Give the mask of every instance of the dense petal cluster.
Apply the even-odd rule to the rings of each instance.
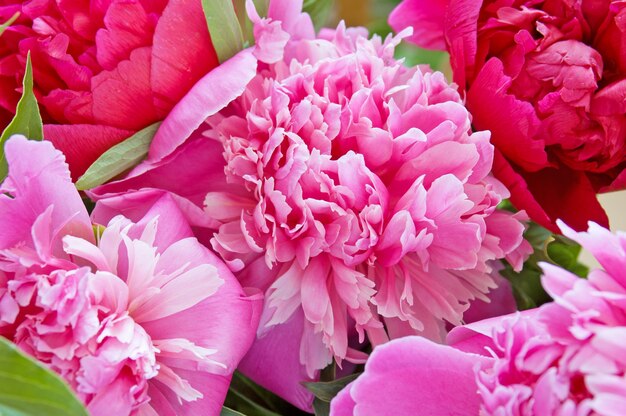
[[[284,40],[284,55],[274,43],[271,57],[263,49],[264,39],[276,39],[280,22],[256,18],[257,55],[261,61],[258,72],[241,96],[222,113],[208,118],[206,136],[223,143],[228,192],[208,193],[204,210],[222,223],[211,244],[237,270],[262,262],[271,276],[261,333],[274,325],[285,323],[301,306],[307,328],[300,354],[310,373],[328,364],[332,356],[340,360],[349,356],[348,339],[349,323],[353,321],[362,341],[366,330],[373,339],[381,335],[383,321],[391,337],[413,332],[441,339],[444,319],[458,326],[470,300],[483,297],[494,286],[490,261],[515,254],[521,243],[522,223],[513,215],[495,209],[507,193],[489,174],[493,153],[488,134],[470,132],[470,119],[456,91],[447,84],[442,74],[418,68],[409,68],[393,58],[394,48],[401,38],[369,39],[363,30],[340,28],[321,32],[317,38]],[[224,204],[237,209],[223,210]]]
[[[615,234],[591,222],[589,232],[577,233],[561,224],[564,234],[574,239],[593,254],[603,268],[591,272],[587,279],[581,279],[567,271],[544,263],[543,285],[555,301],[541,308],[537,315],[542,326],[520,334],[520,325],[514,325],[510,331],[502,331],[493,337],[499,351],[505,352],[504,359],[496,364],[493,369],[479,374],[478,379],[485,410],[492,415],[502,411],[522,415],[539,414],[614,415],[621,414],[626,405],[626,364],[622,339],[626,329],[626,311],[624,301],[626,290],[626,235],[622,233]]]
[[[232,373],[253,339],[256,302],[246,297],[228,269],[175,220],[180,214],[165,194],[153,208],[136,222],[120,215],[113,218],[106,227],[96,226],[96,239],[81,199],[73,186],[61,154],[48,143],[31,142],[15,136],[5,146],[11,173],[0,189],[0,207],[6,215],[0,220],[4,231],[0,244],[0,333],[63,377],[86,405],[91,415],[163,414],[168,413],[218,414]],[[250,326],[234,328],[230,318]],[[171,220],[170,225],[160,220],[166,217]]]
[[[297,2],[271,2],[268,18],[260,18],[252,7],[248,7],[255,26],[256,47],[240,53],[202,79],[164,122],[151,145],[149,158],[122,181],[103,186],[91,194],[98,198],[121,194],[129,188],[163,187],[203,207],[206,224],[217,230],[210,242],[245,286],[260,287],[267,295],[257,343],[249,354],[257,359],[244,362],[243,371],[250,374],[274,347],[300,339],[285,355],[297,355],[295,364],[281,357],[279,365],[303,366],[298,379],[311,378],[334,359],[360,362],[366,357],[355,348],[367,339],[375,345],[406,334],[422,334],[441,341],[445,336],[445,322],[461,325],[463,313],[474,299],[488,300],[487,293],[495,287],[496,260],[507,258],[519,268],[529,247],[522,238],[524,216],[496,209],[508,192],[490,173],[494,153],[487,132],[471,133],[470,117],[457,92],[440,74],[421,67],[410,68],[392,56],[401,37],[369,38],[365,29],[346,29],[342,23],[336,30],[324,30],[316,37],[308,15],[301,13]],[[275,390],[284,389],[280,376],[264,384]],[[304,406],[301,392],[295,403]],[[175,184],[170,177],[173,171],[178,171]]]
[[[180,0],[116,0],[110,1],[0,0],[0,23],[4,23],[18,12],[19,16],[0,38],[0,130],[4,129],[11,118],[20,95],[21,83],[28,51],[32,57],[35,87],[44,115],[46,138],[53,141],[56,147],[64,152],[75,179],[104,151],[136,131],[162,119],[199,78],[218,64],[210,39],[200,2]]]
[[[560,223],[563,232],[592,252],[604,268],[592,271],[586,280],[557,267],[544,264],[543,284],[555,301],[534,310],[486,320],[453,329],[448,336],[449,346],[438,345],[418,338],[407,338],[391,342],[374,351],[366,366],[365,373],[333,400],[331,415],[357,414],[370,415],[381,414],[380,407],[388,409],[397,391],[403,396],[400,415],[415,414],[426,403],[435,402],[433,414],[447,414],[458,408],[458,415],[598,415],[609,416],[622,414],[626,405],[626,365],[622,340],[626,329],[626,315],[624,308],[626,257],[626,235],[622,233],[615,235],[592,222],[588,233],[577,233]],[[461,385],[460,394],[453,397],[449,391],[457,391]],[[446,400],[426,400],[435,397]]]
[[[505,2],[493,0],[406,0],[390,15],[390,22],[397,31],[410,26],[416,29],[412,41],[426,47],[449,50],[455,80],[466,93],[467,105],[476,128],[491,130],[493,143],[497,147],[495,174],[512,190],[512,200],[518,207],[526,209],[534,220],[557,231],[555,220],[561,218],[576,229],[584,229],[589,219],[606,225],[606,215],[595,198],[595,192],[626,188],[626,103],[626,26],[626,6],[623,1],[605,0],[590,2],[559,0],[518,0]],[[580,207],[574,211],[566,200]]]

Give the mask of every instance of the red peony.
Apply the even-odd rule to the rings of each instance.
[[[606,225],[608,220],[596,197],[596,193],[626,188],[626,2],[622,0],[591,0],[587,1],[547,0],[406,0],[391,14],[390,23],[397,30],[410,26],[414,28],[413,42],[428,48],[448,49],[455,79],[465,93],[467,106],[474,116],[473,123],[476,130],[492,130],[492,140],[497,149],[493,173],[511,189],[513,204],[528,212],[535,221],[556,231],[554,222],[558,217],[577,229],[585,229],[589,219]]]
[[[4,129],[11,119],[20,96],[27,51],[31,52],[34,71],[35,92],[39,100],[45,124],[45,136],[65,154],[75,180],[104,151],[139,130],[164,118],[197,80],[218,64],[211,42],[200,1],[174,0],[0,0],[0,22],[4,22],[19,12],[19,19],[0,36],[0,129]]]

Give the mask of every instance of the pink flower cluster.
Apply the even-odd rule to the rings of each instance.
[[[218,414],[230,382],[230,376],[252,341],[258,316],[259,297],[248,298],[226,266],[196,240],[169,196],[163,193],[147,212],[134,214],[136,221],[118,214],[104,228],[96,225],[96,239],[86,210],[70,179],[70,174],[61,154],[48,143],[32,142],[15,135],[4,147],[11,172],[0,188],[0,228],[4,231],[0,237],[0,333],[63,377],[86,405],[91,415],[168,414]]]
[[[268,351],[264,342],[274,345],[279,337],[301,339],[284,356],[297,356],[289,372],[295,385],[304,378],[311,378],[334,359],[362,362],[366,356],[355,348],[367,338],[373,345],[408,334],[421,334],[441,341],[445,336],[445,322],[461,325],[463,313],[474,299],[488,300],[487,293],[495,287],[495,260],[506,258],[519,269],[530,247],[522,238],[525,216],[496,209],[509,192],[489,174],[494,154],[487,132],[471,133],[470,117],[455,89],[446,82],[442,74],[418,67],[410,68],[392,56],[402,37],[368,38],[364,29],[346,29],[342,23],[336,30],[324,30],[316,37],[308,15],[301,14],[298,4],[271,3],[268,18],[259,18],[249,1],[249,12],[255,24],[256,46],[225,63],[196,85],[164,122],[152,144],[149,159],[130,173],[127,179],[97,188],[92,195],[99,198],[122,194],[129,188],[154,187],[167,189],[204,208],[204,223],[217,230],[210,244],[238,275],[243,285],[261,288],[267,294],[258,340],[249,355],[263,361]],[[285,380],[260,381],[274,389],[284,390]],[[172,182],[171,173],[180,165],[187,167]],[[303,397],[291,400],[304,407]]]
[[[593,270],[587,279],[583,279],[555,266],[544,264],[543,284],[555,301],[537,309],[513,316],[494,318],[454,329],[448,336],[449,346],[437,345],[425,340],[410,338],[394,341],[374,351],[363,375],[341,393],[332,404],[334,415],[353,414],[374,415],[385,400],[410,391],[413,399],[405,400],[400,414],[413,414],[423,408],[423,403],[430,403],[436,415],[446,413],[451,409],[459,409],[458,415],[621,415],[626,407],[626,364],[622,340],[626,331],[626,313],[624,301],[626,293],[626,234],[614,234],[592,222],[588,233],[576,233],[561,223],[562,231],[593,253],[604,269]],[[459,394],[454,395],[447,390],[457,391],[457,386],[463,386]],[[447,401],[433,401],[437,396]]]

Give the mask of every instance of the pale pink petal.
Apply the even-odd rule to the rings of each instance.
[[[39,216],[52,206],[49,228],[51,237],[57,234],[70,234],[93,241],[93,234],[86,209],[71,181],[69,171],[62,154],[53,148],[50,143],[30,141],[21,136],[14,136],[5,143],[5,153],[9,168],[8,176],[2,184],[0,196],[0,210],[3,214],[0,218],[0,249],[8,249],[22,242],[34,248],[31,233],[31,228]],[[51,247],[57,255],[61,254],[60,239]]]
[[[215,69],[198,81],[185,96],[173,109],[163,122],[154,138],[150,149],[149,160],[154,161],[160,160],[170,154],[186,140],[191,134],[209,116],[214,114],[225,107],[232,101],[243,93],[246,86],[255,74],[256,68],[256,61],[250,50],[244,50]]]
[[[449,7],[450,0],[436,0],[427,2],[418,0],[405,0],[396,7],[389,16],[389,24],[396,32],[400,32],[403,28],[412,27],[414,31],[412,36],[407,39],[418,45],[430,49],[445,49],[444,35],[446,12],[447,7]]]

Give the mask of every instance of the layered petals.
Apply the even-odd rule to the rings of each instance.
[[[449,51],[455,81],[465,94],[475,128],[491,130],[493,143],[502,158],[494,173],[511,191],[511,199],[518,208],[526,210],[533,220],[557,232],[556,219],[562,219],[579,231],[585,229],[589,220],[607,227],[608,221],[595,196],[599,192],[623,189],[626,147],[626,112],[624,108],[624,57],[623,48],[625,33],[623,22],[626,10],[622,1],[572,2],[563,0],[538,2],[533,1],[459,0],[428,1],[424,0],[404,0],[390,16],[390,23],[397,32],[411,26],[414,32],[410,40],[420,46]],[[576,201],[578,210],[564,209],[563,199]]]
[[[37,143],[16,135],[6,143],[9,177],[2,183],[3,211],[17,218],[0,247],[0,333],[26,352],[61,375],[93,415],[118,414],[219,414],[233,373],[252,343],[261,313],[262,297],[258,291],[243,289],[226,265],[196,239],[184,213],[171,195],[163,191],[148,190],[136,196],[126,195],[127,201],[135,201],[137,205],[110,203],[96,209],[96,217],[104,223],[93,228],[77,191],[73,189],[68,168],[61,155],[49,142]]]
[[[179,0],[146,2],[141,0],[87,1],[57,1],[45,0],[24,2],[1,6],[0,19],[3,23],[17,11],[20,16],[0,39],[0,115],[0,130],[4,129],[14,113],[20,90],[27,54],[31,52],[34,72],[34,88],[40,104],[45,125],[45,137],[66,154],[74,181],[107,149],[125,139],[135,132],[163,119],[196,82],[219,64],[212,45],[201,4]]]

